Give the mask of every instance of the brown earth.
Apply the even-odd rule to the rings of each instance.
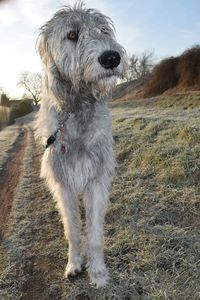
[[[0,184],[1,188],[0,201],[0,237],[2,237],[4,233],[9,215],[10,210],[11,210],[14,193],[17,186],[21,171],[21,168],[23,164],[23,159],[25,150],[27,143],[27,131],[24,127],[20,129],[20,133],[18,138],[16,142],[14,143],[13,147],[9,152],[9,159],[5,163],[0,173]]]

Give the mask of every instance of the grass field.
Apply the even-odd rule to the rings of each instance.
[[[117,163],[116,173],[110,198],[111,202],[106,218],[105,231],[106,238],[105,245],[106,260],[109,267],[112,279],[108,287],[98,290],[91,286],[86,271],[73,281],[68,281],[62,278],[67,260],[67,243],[63,238],[63,230],[51,196],[39,176],[40,157],[43,151],[34,140],[31,124],[26,124],[26,130],[28,134],[27,145],[21,168],[21,175],[15,195],[5,236],[2,237],[0,245],[0,299],[29,299],[33,300],[54,299],[104,300],[159,299],[200,299],[200,142],[200,110],[195,97],[194,103],[186,108],[182,105],[158,105],[157,99],[153,100],[146,106],[146,102],[120,101],[110,103],[112,114]]]

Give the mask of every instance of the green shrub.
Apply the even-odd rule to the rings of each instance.
[[[3,106],[0,105],[0,130],[2,129],[9,124],[13,123],[12,122],[11,115],[11,111],[9,107]]]
[[[22,100],[18,101],[12,102],[12,117],[13,119],[24,116],[25,115],[33,111],[32,105],[32,101],[30,100]]]

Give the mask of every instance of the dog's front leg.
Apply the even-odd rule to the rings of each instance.
[[[88,272],[92,283],[98,287],[105,286],[109,279],[109,275],[104,262],[104,253],[103,246],[104,248],[103,230],[103,226],[106,208],[108,201],[108,193],[107,189],[103,184],[97,183],[93,183],[88,186],[84,195],[84,199],[86,210],[86,225],[88,244]]]
[[[58,209],[61,216],[65,235],[68,240],[68,261],[67,266],[65,272],[65,277],[77,275],[76,274],[81,271],[82,264],[81,241],[81,230],[80,226],[81,226],[80,218],[79,205],[78,199],[74,193],[58,185],[55,195]]]

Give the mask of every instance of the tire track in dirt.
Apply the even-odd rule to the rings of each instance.
[[[40,166],[40,159],[43,152],[43,148],[36,144],[33,134],[32,126],[27,126],[26,129],[20,128],[20,133],[19,137],[9,153],[9,160],[4,164],[3,169],[0,173],[1,194],[0,199],[0,225],[2,236],[0,240],[0,299],[48,300],[52,299],[54,300],[61,299],[63,281],[60,272],[64,273],[63,266],[63,258],[59,259],[58,252],[54,253],[54,246],[52,251],[47,243],[54,243],[54,239],[62,236],[62,228],[50,194],[45,188],[43,180],[39,178]],[[54,219],[56,223],[56,228],[52,223]],[[58,242],[61,243],[61,249],[63,249],[62,240]]]
[[[62,296],[64,265],[66,257],[62,257],[59,253],[63,246],[63,231],[57,211],[55,209],[51,194],[46,190],[44,182],[39,176],[40,170],[40,160],[44,150],[41,146],[38,145],[34,138],[32,127],[27,126],[27,139],[24,154],[21,158],[22,164],[21,170],[15,194],[13,196],[13,204],[7,221],[8,225],[0,245],[0,299],[47,300],[60,300]],[[54,252],[56,244],[62,245]]]
[[[32,154],[31,169],[29,170],[31,179],[31,188],[33,196],[33,201],[30,200],[30,205],[28,215],[28,217],[31,222],[32,239],[30,240],[32,260],[27,270],[25,268],[23,271],[26,276],[26,280],[23,284],[21,289],[22,295],[22,299],[27,300],[31,300],[35,299],[42,300],[56,300],[61,299],[61,292],[62,282],[58,288],[57,281],[59,281],[59,274],[57,274],[57,269],[59,264],[57,260],[54,260],[52,256],[48,258],[48,253],[41,254],[41,250],[49,241],[48,231],[49,221],[48,215],[53,216],[57,215],[57,213],[49,211],[47,202],[47,207],[44,207],[41,197],[42,195],[43,201],[52,201],[51,195],[46,190],[43,180],[39,177],[40,169],[40,162],[43,151],[36,142],[31,131],[31,142]],[[26,177],[26,172],[22,175]],[[57,284],[50,285],[55,282]],[[34,235],[37,231],[37,236]],[[45,225],[43,229],[43,225]]]
[[[17,187],[21,171],[21,168],[23,164],[23,159],[25,151],[27,144],[27,131],[23,126],[20,130],[19,136],[16,141],[13,145],[12,149],[8,153],[9,157],[4,164],[0,173],[0,185],[1,189],[0,198],[0,239],[4,235],[11,208],[16,187]]]

